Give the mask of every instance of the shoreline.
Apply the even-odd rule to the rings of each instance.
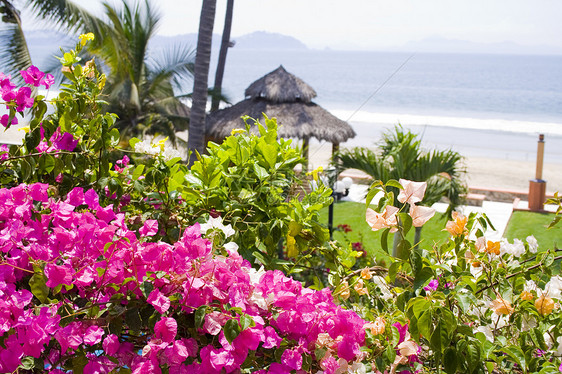
[[[466,180],[468,187],[474,187],[500,189],[519,191],[528,191],[529,187],[529,181],[535,179],[536,166],[535,161],[524,161],[498,158],[487,156],[488,157],[465,156],[463,165],[466,169]],[[546,181],[546,190],[547,194],[552,194],[557,191],[562,192],[562,164],[550,163],[545,162],[543,168],[543,174],[542,179]],[[311,142],[309,154],[309,167],[311,170],[320,166],[324,167],[328,167],[331,154],[331,144],[327,143],[315,143]],[[346,146],[346,144],[342,144],[342,148],[352,148]]]

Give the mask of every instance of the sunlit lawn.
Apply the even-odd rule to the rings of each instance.
[[[365,207],[364,203],[346,202],[342,202],[334,204],[334,228],[343,223],[349,225],[352,231],[344,235],[341,231],[334,231],[334,239],[343,242],[362,242],[369,255],[374,256],[379,260],[384,259],[387,255],[382,249],[380,241],[382,231],[371,231],[365,220]],[[511,241],[516,237],[524,241],[528,235],[534,235],[539,244],[539,249],[553,248],[554,245],[562,247],[562,222],[553,229],[547,230],[546,228],[554,218],[554,214],[544,214],[528,212],[514,212],[503,235]],[[422,246],[429,247],[432,243],[445,241],[449,235],[444,229],[447,220],[445,214],[438,213],[423,227],[422,236]],[[328,219],[328,207],[321,211],[321,222],[327,225]],[[388,240],[388,246],[391,251],[393,236],[391,233]],[[406,237],[413,243],[414,229]]]
[[[553,213],[542,213],[519,211],[513,213],[505,231],[504,236],[511,241],[515,238],[518,238],[524,241],[528,235],[534,235],[539,244],[539,249],[546,250],[555,246],[562,247],[562,222],[551,229],[546,229],[555,216]]]

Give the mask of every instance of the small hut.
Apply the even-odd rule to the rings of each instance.
[[[243,127],[244,123],[241,117],[247,115],[258,120],[264,112],[270,118],[276,117],[279,124],[278,134],[282,137],[303,139],[304,158],[308,161],[308,144],[311,137],[321,140],[331,142],[333,146],[332,151],[336,151],[341,143],[357,135],[348,123],[339,119],[321,107],[311,101],[316,95],[315,90],[299,78],[287,72],[282,65],[280,67],[251,84],[245,91],[246,99],[230,107],[210,113],[207,117],[206,134],[209,140],[219,141],[230,135],[233,129]]]

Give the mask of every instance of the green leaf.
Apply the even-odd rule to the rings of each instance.
[[[385,185],[387,187],[394,187],[398,189],[403,189],[403,186],[397,181],[393,179],[389,180],[388,180]]]
[[[377,184],[376,188],[375,186],[376,184],[376,181],[371,188],[369,190],[366,196],[366,207],[369,207],[372,200],[377,194],[381,191]]]
[[[399,215],[400,224],[402,228],[403,232],[403,236],[405,237],[410,230],[412,226],[413,221],[411,216],[407,213],[399,213],[398,217]]]
[[[241,330],[239,323],[236,319],[229,319],[225,324],[223,328],[224,333],[225,337],[229,343],[233,343],[231,342],[240,334]]]
[[[205,321],[205,317],[207,313],[207,311],[209,307],[206,305],[205,305],[198,307],[196,310],[194,320],[195,318],[195,328],[199,329],[203,327]]]
[[[290,222],[289,223],[289,235],[295,237],[300,234],[301,231],[303,227],[304,226],[300,223],[295,222],[297,221],[292,221]]]
[[[388,242],[388,237],[390,230],[390,228],[387,228],[382,232],[381,237],[381,246],[383,250],[387,253],[389,253]]]
[[[256,164],[254,164],[253,167],[254,167],[254,171],[259,180],[264,180],[268,178],[269,177],[269,173],[266,170],[266,169]]]
[[[410,251],[412,247],[411,243],[408,241],[404,239],[402,239],[399,243],[396,249],[397,249],[397,254],[396,252],[397,257],[403,260],[408,260],[410,255]]]
[[[72,365],[73,373],[78,374],[83,374],[84,367],[88,364],[89,360],[87,359],[83,353],[76,355],[72,358]]]
[[[513,346],[505,347],[501,350],[505,353],[515,361],[523,371],[523,373],[527,373],[527,368],[526,359],[524,354],[520,348],[512,345]]]
[[[452,374],[456,373],[456,369],[458,365],[458,362],[457,353],[455,349],[456,348],[450,347],[445,350],[443,357],[443,361],[444,367],[446,373]]]
[[[414,276],[421,270],[423,266],[421,253],[422,253],[420,249],[415,249],[411,251],[410,256],[410,262]]]
[[[241,330],[243,331],[250,327],[255,326],[255,322],[253,321],[252,317],[246,314],[242,314],[244,315],[241,315],[240,320]]]
[[[40,273],[36,272],[29,280],[29,284],[31,291],[36,298],[43,304],[47,302],[48,297],[49,293],[49,289],[46,285],[47,278],[42,271]]]
[[[434,277],[434,273],[430,267],[425,267],[420,270],[418,274],[416,274],[414,282],[414,290],[416,290],[420,288],[429,279]]]
[[[395,281],[396,275],[401,264],[399,263],[401,262],[394,262],[394,264],[393,262],[389,268],[388,273],[390,283],[392,283]]]
[[[141,285],[140,283],[140,288],[142,292],[144,297],[147,298],[153,290],[154,288],[152,282],[148,281],[144,281]]]

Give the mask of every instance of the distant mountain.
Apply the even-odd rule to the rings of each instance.
[[[497,54],[562,54],[562,48],[544,45],[527,46],[511,42],[489,43],[480,43],[463,40],[454,39],[450,39],[438,36],[435,36],[415,41],[411,41],[396,49],[407,51],[433,53],[474,53]]]
[[[259,31],[236,37],[230,37],[235,43],[234,47],[239,50],[302,50],[307,49],[306,45],[297,39],[293,37],[275,33],[271,33],[263,31]],[[161,48],[181,43],[195,47],[197,43],[197,33],[186,34],[174,36],[156,36],[154,39],[154,44],[157,48]],[[220,48],[221,39],[221,35],[213,34],[213,48]]]
[[[290,36],[262,31],[261,30],[235,38],[233,38],[236,42],[235,46],[237,49],[252,50],[303,50],[307,49],[307,46],[296,38]]]

